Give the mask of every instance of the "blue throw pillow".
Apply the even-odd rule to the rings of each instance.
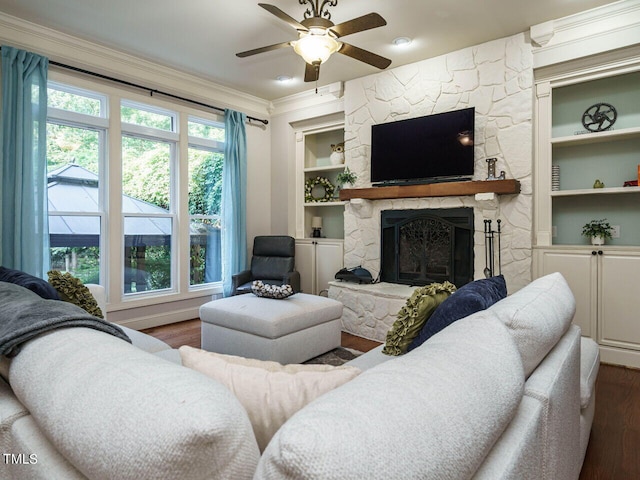
[[[31,275],[25,272],[0,266],[0,281],[15,284],[21,286],[30,290],[45,299],[61,300],[57,292],[47,281]]]
[[[506,284],[503,275],[492,277],[471,282],[462,287],[441,303],[409,346],[408,351],[415,349],[429,338],[456,321],[477,312],[485,309],[507,296]]]

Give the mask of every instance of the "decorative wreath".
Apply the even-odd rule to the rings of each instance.
[[[305,202],[309,203],[312,202],[328,202],[333,200],[333,196],[335,188],[327,178],[318,176],[316,177],[307,179],[305,183]],[[316,186],[320,186],[324,188],[324,195],[321,197],[317,197],[313,196],[312,191]]]

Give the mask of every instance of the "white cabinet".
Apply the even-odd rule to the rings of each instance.
[[[596,340],[601,347],[601,355],[604,362],[640,367],[640,315],[638,307],[640,303],[640,252],[635,248],[607,246],[599,247],[551,247],[536,249],[534,268],[536,278],[556,271],[562,273],[571,288],[576,299],[576,313],[573,321],[582,328],[582,334]]]
[[[343,241],[336,239],[326,239],[319,238],[315,239],[296,239],[296,269],[300,272],[301,278],[301,288],[304,293],[314,294],[318,295],[329,288],[328,282],[334,280],[335,275],[343,266]]]

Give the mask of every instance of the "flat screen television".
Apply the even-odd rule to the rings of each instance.
[[[371,180],[374,185],[407,184],[415,184],[470,179],[474,172],[474,154],[473,139],[475,120],[475,108],[464,109],[392,122],[372,126],[371,163]],[[466,134],[471,141],[461,141],[460,134]]]

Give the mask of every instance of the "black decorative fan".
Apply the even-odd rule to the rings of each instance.
[[[392,61],[374,53],[337,40],[344,36],[386,25],[386,21],[378,13],[372,13],[335,25],[331,20],[331,14],[326,9],[337,6],[338,0],[323,0],[320,5],[320,0],[298,0],[301,5],[308,5],[303,20],[299,22],[275,6],[262,3],[257,4],[298,31],[298,39],[237,53],[237,57],[246,57],[290,46],[301,56],[306,60],[305,82],[317,81],[319,76],[319,67],[333,53],[337,52],[381,69],[386,69]]]
[[[613,126],[617,119],[617,111],[613,105],[606,103],[596,103],[588,108],[583,114],[582,121],[583,126],[589,131],[594,132],[606,131]]]

